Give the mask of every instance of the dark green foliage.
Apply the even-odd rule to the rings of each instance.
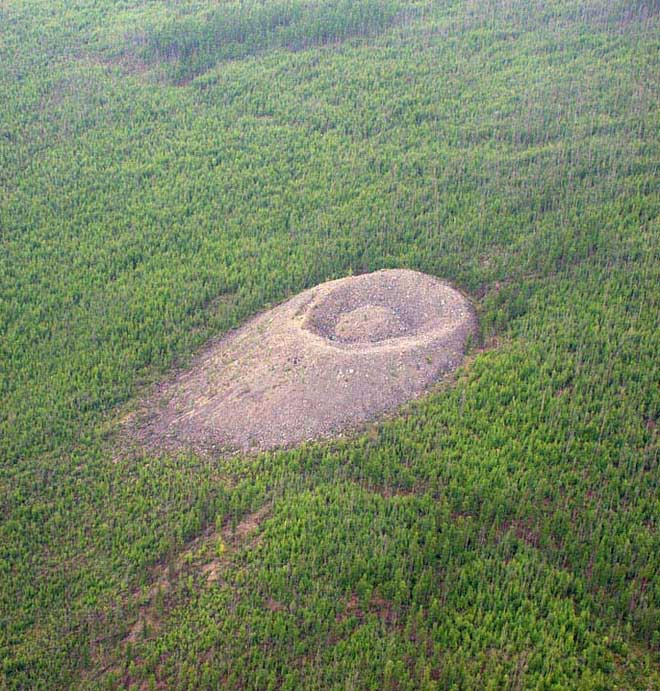
[[[222,60],[241,58],[275,48],[294,50],[340,42],[351,36],[369,36],[380,32],[393,23],[398,16],[410,18],[410,13],[402,14],[403,4],[394,0],[324,0],[320,2],[308,2],[297,0],[288,0],[260,3],[223,3],[203,14],[185,15],[157,28],[138,41],[145,44],[137,53],[147,61],[164,60],[174,64],[170,72],[175,81],[188,79],[203,72]]]
[[[660,405],[660,37],[657,3],[585,2],[327,3],[130,3],[21,1],[0,9],[0,530],[0,686],[11,688],[113,688],[135,684],[173,688],[579,688],[657,688],[660,608],[658,420]],[[195,348],[268,305],[328,278],[397,265],[440,274],[474,297],[482,328],[463,371],[400,415],[352,439],[249,458],[154,457],[131,450],[117,435],[117,421],[136,407],[143,388],[188,361]],[[261,524],[244,537],[241,523],[264,506]],[[219,553],[218,580],[209,585],[203,565]]]

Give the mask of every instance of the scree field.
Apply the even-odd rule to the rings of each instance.
[[[485,690],[660,690],[660,4],[653,0],[5,0],[0,3],[0,689],[16,689]],[[385,269],[417,270],[448,283],[471,301],[477,326],[461,366],[404,407],[350,433],[282,448],[214,454],[175,444],[138,446],[121,432],[168,379],[188,369],[209,342],[317,284]],[[355,303],[356,328],[394,333],[423,317]],[[336,326],[347,343],[356,338],[346,318]]]

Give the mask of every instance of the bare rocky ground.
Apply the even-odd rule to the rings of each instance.
[[[129,424],[133,438],[148,449],[175,450],[190,448],[198,451],[261,450],[294,444],[351,429],[394,409],[423,392],[431,383],[461,364],[467,337],[476,329],[476,319],[469,301],[452,287],[431,276],[408,270],[386,270],[323,283],[256,317],[203,352],[190,369],[160,385]]]

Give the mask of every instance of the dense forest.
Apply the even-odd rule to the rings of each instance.
[[[239,689],[660,689],[660,635],[660,4],[653,0],[233,0],[217,4],[196,0],[5,0],[0,11],[0,687],[10,689],[234,688]],[[472,298],[481,325],[462,368],[423,397],[356,434],[276,452],[222,456],[148,453],[126,443],[120,424],[164,375],[189,363],[204,343],[273,304],[325,280],[392,267],[417,269],[449,280]]]

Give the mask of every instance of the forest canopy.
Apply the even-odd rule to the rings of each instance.
[[[660,357],[660,6],[651,0],[324,1],[150,2],[9,0],[0,7],[0,686],[11,689],[208,688],[287,689],[635,689],[660,687],[660,575],[658,429]],[[260,454],[149,453],[122,443],[118,431],[162,378],[187,366],[205,344],[291,296],[322,282],[386,268],[408,268],[440,277],[471,297],[481,324],[461,369],[398,413],[343,438]]]

